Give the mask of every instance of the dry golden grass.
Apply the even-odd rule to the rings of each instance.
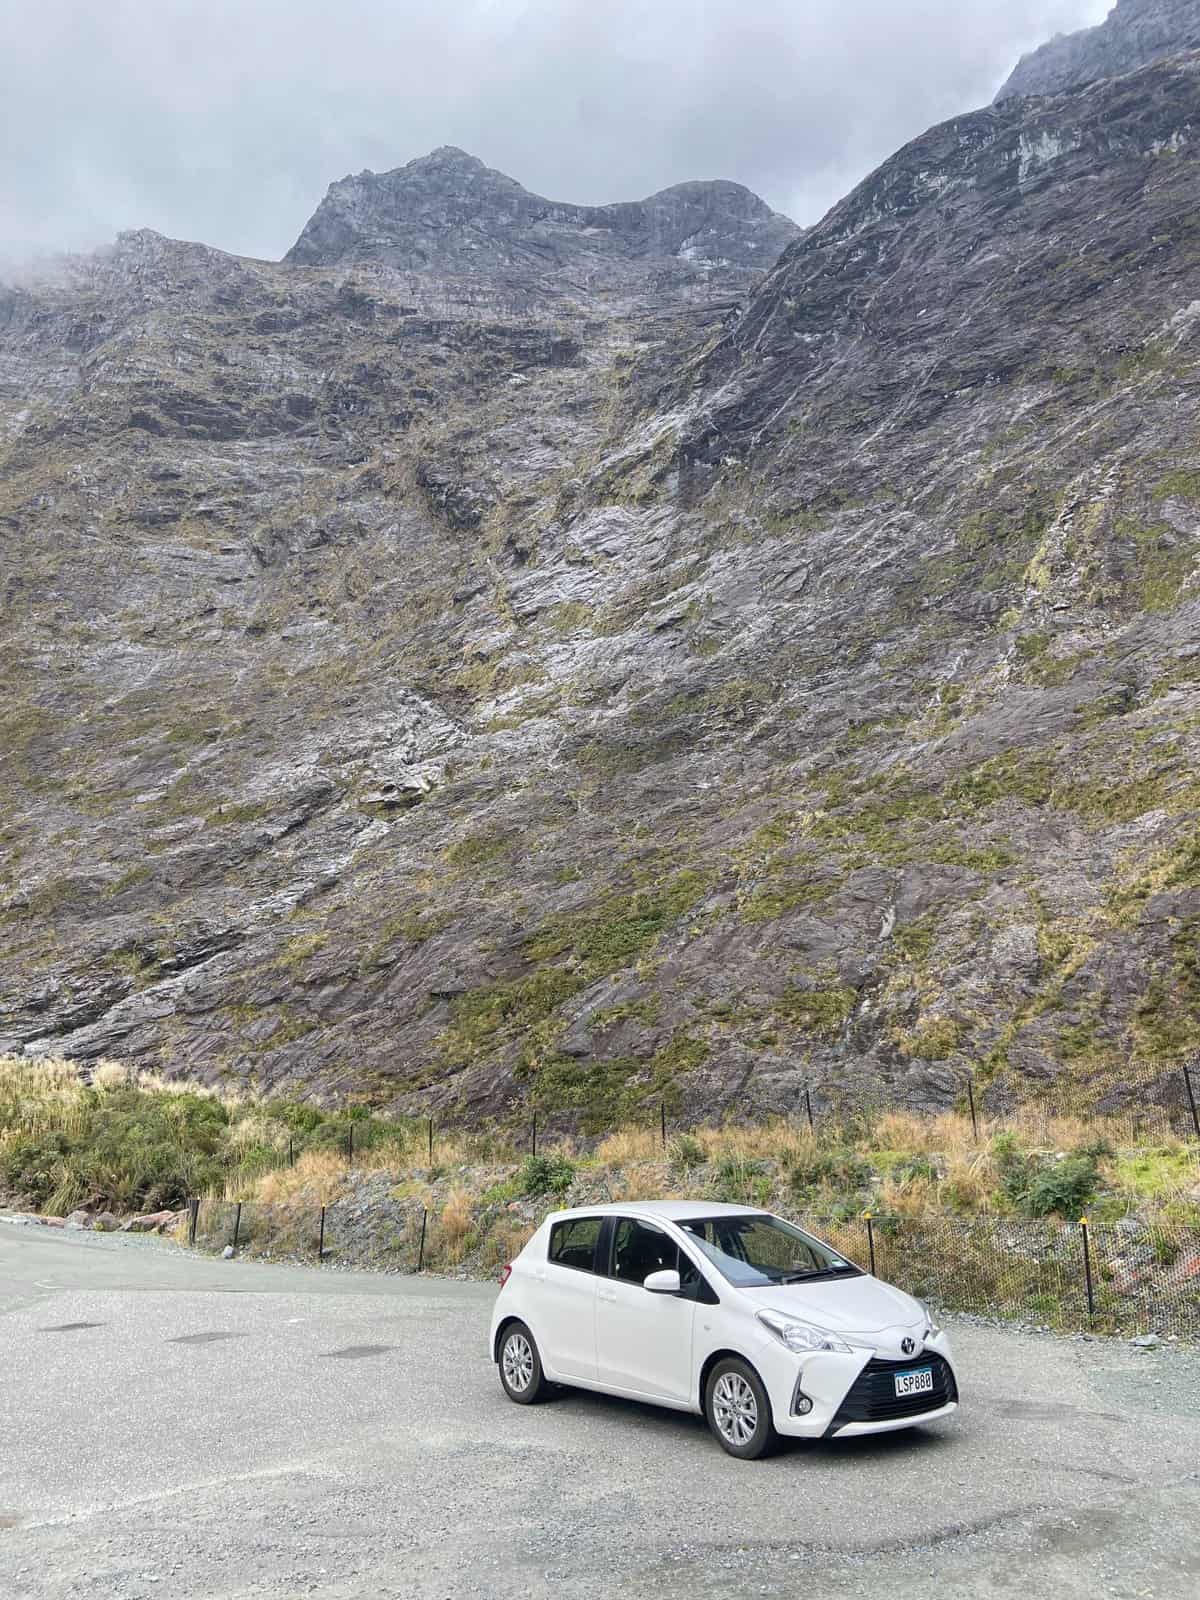
[[[613,1201],[654,1200],[668,1198],[682,1198],[678,1184],[670,1183],[667,1169],[662,1164],[653,1164],[646,1162],[619,1168],[610,1185],[610,1190]]]
[[[520,1252],[536,1230],[533,1225],[505,1219],[497,1222],[489,1231],[483,1242],[482,1253],[484,1265],[497,1268],[510,1261]]]
[[[922,1175],[913,1175],[901,1179],[891,1176],[885,1178],[880,1190],[878,1204],[881,1209],[903,1216],[913,1217],[922,1215],[938,1208],[938,1180]]]
[[[287,1153],[287,1132],[280,1124],[263,1114],[251,1113],[238,1121],[229,1129],[228,1140],[231,1149],[236,1152],[255,1146],[265,1146]]]
[[[399,1136],[394,1140],[390,1140],[371,1146],[360,1153],[356,1150],[352,1164],[356,1170],[369,1172],[380,1171],[390,1172],[404,1169],[413,1164],[414,1154],[412,1140]]]
[[[996,1193],[999,1177],[995,1162],[987,1150],[971,1153],[956,1152],[948,1158],[945,1174],[940,1186],[940,1200],[955,1210],[974,1211],[988,1209]]]
[[[356,1154],[356,1165],[378,1170],[394,1167],[444,1168],[454,1166],[476,1164],[488,1158],[484,1152],[490,1141],[468,1132],[435,1133],[431,1159],[425,1130],[418,1126],[412,1130],[399,1134],[395,1140],[363,1153],[361,1161]]]
[[[976,1142],[970,1117],[954,1113],[947,1113],[931,1118],[923,1118],[906,1112],[885,1112],[874,1120],[869,1137],[859,1141],[861,1148],[902,1152],[908,1154],[946,1154],[963,1152],[976,1147]],[[978,1142],[986,1140],[987,1132],[981,1123]]]
[[[33,1063],[21,1057],[0,1056],[0,1121],[7,1125],[14,1139],[20,1132],[40,1135],[57,1131],[73,1134],[83,1130],[87,1092],[74,1065],[66,1061],[50,1060]]]
[[[301,1203],[327,1205],[344,1193],[347,1187],[350,1169],[345,1157],[337,1151],[315,1150],[301,1153],[293,1167],[282,1167],[259,1175],[245,1182],[239,1182],[236,1178],[227,1185],[223,1198],[249,1200],[268,1206],[284,1206]]]
[[[782,1119],[775,1119],[762,1124],[754,1125],[725,1124],[719,1127],[697,1129],[693,1135],[712,1161],[730,1158],[741,1160],[774,1160],[786,1164],[794,1160],[811,1142],[812,1137],[807,1128],[798,1128]]]
[[[92,1070],[92,1082],[94,1087],[104,1090],[123,1088],[130,1083],[130,1075],[127,1068],[119,1062],[108,1060],[101,1060]]]
[[[1012,1132],[1019,1143],[1029,1148],[1044,1150],[1070,1150],[1105,1140],[1117,1149],[1146,1142],[1136,1134],[1133,1118],[1074,1115],[1070,1116],[1055,1115],[1035,1104],[1027,1104],[990,1130]],[[1168,1134],[1155,1136],[1155,1144],[1177,1149],[1183,1142]]]
[[[450,1192],[443,1206],[440,1218],[442,1239],[445,1252],[451,1262],[460,1261],[464,1253],[466,1236],[471,1230],[473,1211],[473,1198],[469,1190],[461,1186],[455,1186]]]
[[[596,1165],[612,1167],[622,1167],[632,1163],[653,1160],[661,1155],[661,1140],[659,1131],[637,1126],[628,1126],[617,1130],[600,1141],[594,1153]]]
[[[88,1086],[81,1077],[79,1064],[73,1061],[51,1058],[32,1060],[22,1057],[0,1056],[0,1103],[9,1098],[31,1108],[44,1105],[48,1108],[83,1104],[88,1094]],[[172,1083],[156,1073],[134,1071],[123,1064],[109,1059],[101,1059],[91,1066],[91,1088],[102,1094],[132,1087],[150,1094],[186,1091],[190,1094],[212,1097],[216,1092],[204,1085]],[[236,1103],[232,1097],[221,1096],[226,1104]]]

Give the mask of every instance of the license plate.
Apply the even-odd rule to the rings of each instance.
[[[895,1394],[899,1397],[925,1392],[933,1392],[933,1375],[931,1367],[908,1372],[895,1374]]]

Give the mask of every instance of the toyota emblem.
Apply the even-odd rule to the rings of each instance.
[[[905,1356],[909,1356],[913,1355],[916,1349],[915,1341],[910,1337],[904,1337],[901,1342],[901,1348],[902,1352]]]

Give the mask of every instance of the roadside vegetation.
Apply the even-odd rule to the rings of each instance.
[[[0,1057],[0,1195],[49,1215],[65,1215],[78,1208],[130,1212],[182,1207],[189,1196],[220,1191],[228,1185],[250,1185],[300,1152],[349,1154],[351,1146],[361,1159],[399,1159],[411,1130],[355,1109],[325,1111],[307,1104],[232,1098],[198,1086],[172,1083],[154,1075],[129,1073],[120,1063],[101,1061],[93,1067],[91,1084],[84,1082],[75,1063],[55,1061],[34,1064],[22,1058]]]
[[[671,1133],[664,1147],[659,1127],[628,1125],[597,1141],[544,1137],[536,1156],[517,1148],[508,1132],[433,1131],[424,1120],[389,1121],[359,1109],[324,1110],[305,1103],[234,1098],[101,1062],[86,1085],[72,1063],[0,1058],[0,1191],[14,1203],[55,1216],[80,1208],[128,1212],[180,1206],[192,1195],[277,1206],[332,1202],[351,1188],[358,1173],[387,1177],[392,1195],[424,1197],[440,1212],[453,1189],[453,1209],[467,1219],[463,1237],[518,1202],[678,1197],[713,1198],[836,1217],[943,1214],[1075,1220],[1086,1212],[1098,1223],[1128,1217],[1200,1226],[1200,1148],[1172,1138],[1135,1148],[1121,1124],[1100,1119],[1055,1118],[1033,1109],[972,1129],[970,1118],[956,1114],[925,1118],[888,1111],[813,1133],[782,1120],[755,1126],[728,1124]]]

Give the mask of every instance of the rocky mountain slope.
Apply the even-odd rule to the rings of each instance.
[[[367,172],[335,182],[285,259],[290,264],[331,266],[366,261],[419,277],[429,275],[469,296],[483,285],[521,305],[559,306],[585,311],[598,295],[610,300],[651,283],[678,288],[695,281],[699,266],[710,289],[714,273],[731,290],[745,289],[801,231],[742,186],[727,182],[686,182],[634,203],[585,208],[546,201],[459,149],[445,147],[384,175]]]
[[[969,1067],[997,1104],[1052,1081],[1057,1098],[1100,1093],[1189,1050],[1200,1032],[1200,846],[1197,842],[1200,246],[1194,121],[1200,57],[1184,56],[1058,99],[1014,99],[930,131],[871,176],[744,296],[751,246],[780,224],[718,185],[700,207],[718,242],[692,256],[694,192],[632,208],[630,226],[503,211],[507,183],[455,152],[335,188],[285,264],[251,262],[144,233],[0,303],[0,749],[0,1049],[124,1057],[181,1074],[480,1119],[532,1097],[548,1116],[604,1123],[663,1093],[681,1115],[794,1109],[804,1076],[828,1099],[846,1084],[886,1082],[916,1104],[950,1103]],[[487,190],[474,274],[464,187]]]
[[[1069,35],[1059,35],[1021,60],[996,97],[998,102],[1015,96],[1056,95],[1104,78],[1115,77],[1186,50],[1200,48],[1200,0],[1117,0],[1107,18],[1098,26]]]

